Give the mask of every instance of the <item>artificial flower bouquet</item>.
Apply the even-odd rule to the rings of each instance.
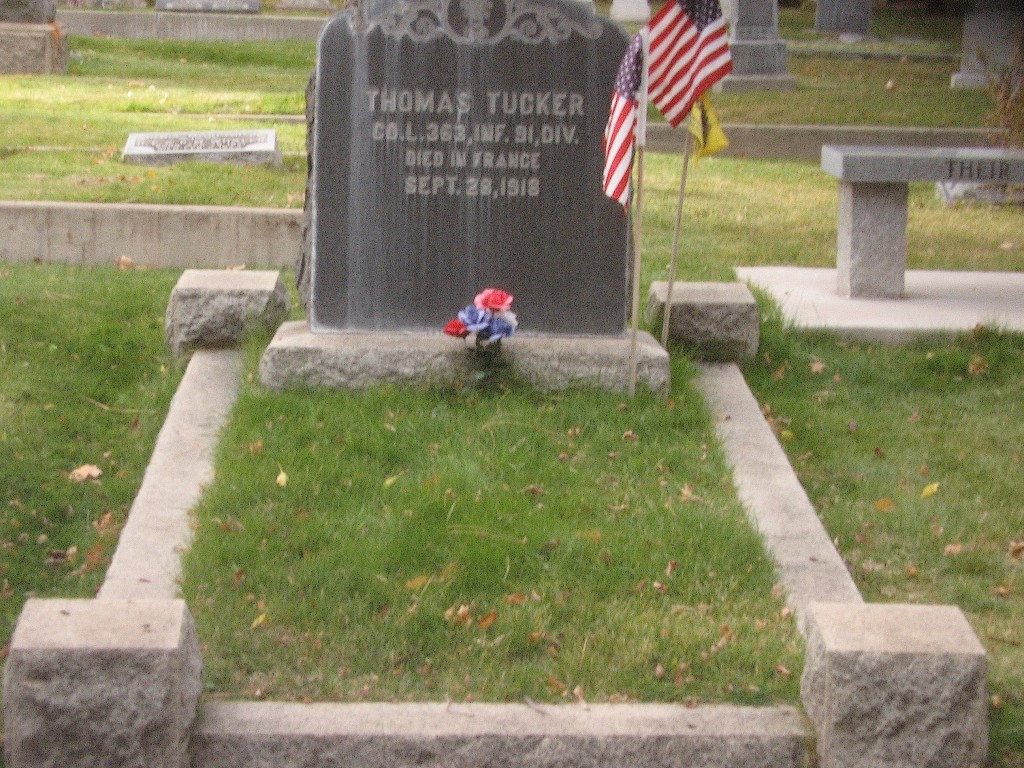
[[[487,288],[477,294],[472,303],[459,312],[457,317],[448,322],[444,330],[446,334],[463,339],[479,348],[498,344],[502,339],[513,335],[517,327],[517,317],[511,310],[513,296],[505,291],[494,288]]]

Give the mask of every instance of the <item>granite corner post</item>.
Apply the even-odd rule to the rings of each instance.
[[[960,609],[953,606],[828,603],[813,603],[807,611],[807,649],[800,693],[806,711],[816,730],[820,768],[888,768],[895,766],[938,768],[983,768],[988,748],[986,653]]]
[[[8,768],[53,768],[82,765],[98,768],[188,768],[192,727],[197,715],[202,683],[200,644],[193,621],[183,600],[135,600],[31,599],[26,603],[13,635],[4,675],[5,762]]]

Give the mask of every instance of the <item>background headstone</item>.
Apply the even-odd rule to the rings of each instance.
[[[996,0],[976,0],[972,8],[964,18],[962,41],[961,69],[951,77],[951,88],[988,88],[992,77],[998,77],[1004,69],[1012,64],[1018,46],[1024,45],[1024,3]],[[1017,82],[1024,76],[1024,72],[1018,71],[1015,75]]]
[[[68,55],[67,40],[60,28],[54,24],[56,9],[56,0],[0,0],[0,74],[61,74],[66,72]]]
[[[780,37],[778,30],[778,9],[776,0],[725,0],[721,3],[724,17],[729,21],[731,30],[729,42],[733,63],[733,71],[716,86],[716,90],[731,91],[768,90],[788,90],[796,87],[795,76],[788,74],[786,44]]]
[[[56,10],[56,0],[0,0],[0,22],[47,24],[51,23],[55,20]]]
[[[870,30],[872,7],[872,0],[818,0],[815,15],[815,30],[823,32],[848,33],[858,35],[867,35]]]
[[[439,330],[484,287],[498,287],[513,293],[523,332],[623,335],[628,301],[628,223],[621,208],[602,193],[602,141],[613,83],[627,40],[626,33],[579,2],[552,0],[434,0],[411,5],[378,0],[336,16],[324,30],[318,51],[310,212],[312,236],[309,316],[314,330]]]

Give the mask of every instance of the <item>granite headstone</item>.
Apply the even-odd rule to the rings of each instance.
[[[314,331],[437,331],[482,288],[496,286],[514,294],[522,332],[623,335],[628,301],[628,221],[621,208],[602,193],[602,140],[614,78],[628,41],[621,28],[573,0],[376,0],[335,16],[322,33],[317,55],[311,196],[312,262],[309,314]]]
[[[776,0],[724,0],[721,4],[724,16],[728,19],[731,29],[729,44],[732,57],[733,70],[715,88],[729,92],[757,90],[789,90],[796,87],[795,77],[788,72],[786,42],[779,36],[778,23],[778,10]]]
[[[1019,83],[1024,76],[1024,62],[1015,58],[1024,44],[1024,5],[1000,0],[975,0],[971,9],[964,17],[962,40],[961,69],[951,77],[951,88],[987,88],[1006,71],[1015,83]]]

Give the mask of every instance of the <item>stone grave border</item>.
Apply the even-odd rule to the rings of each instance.
[[[987,749],[987,704],[985,651],[957,607],[865,604],[735,363],[700,365],[697,385],[709,402],[741,501],[777,564],[778,576],[808,643],[801,695],[811,723],[794,707],[635,705],[466,705],[215,703],[198,705],[199,648],[191,618],[178,595],[181,550],[192,537],[188,512],[212,475],[214,449],[240,387],[241,357],[236,350],[196,350],[171,405],[103,587],[95,600],[29,600],[16,628],[4,677],[8,768],[33,764],[45,755],[88,755],[93,765],[203,766],[316,764],[426,765],[649,765],[812,766],[854,766],[927,765],[957,767],[983,764]],[[276,286],[280,276],[270,272],[264,285]],[[134,717],[125,718],[125,701]]]

